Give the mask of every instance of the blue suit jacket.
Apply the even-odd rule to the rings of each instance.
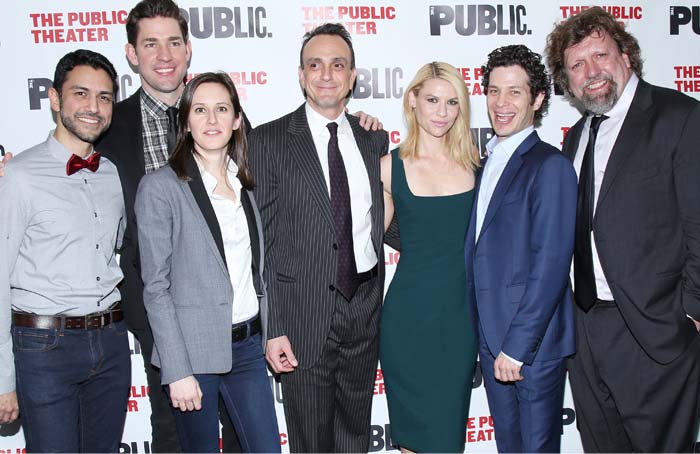
[[[496,356],[502,351],[508,355],[527,364],[564,357],[575,353],[575,333],[569,277],[574,241],[577,194],[577,178],[571,162],[555,148],[543,142],[534,131],[523,141],[510,158],[496,187],[486,213],[478,240],[475,245],[476,202],[473,206],[465,247],[468,296],[479,319],[472,322],[480,324],[482,336],[492,354]],[[476,200],[478,200],[481,172],[477,180]]]

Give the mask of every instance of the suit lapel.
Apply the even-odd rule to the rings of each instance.
[[[250,240],[252,260],[252,275],[255,289],[258,295],[262,295],[263,286],[260,278],[261,274],[259,270],[261,257],[261,244],[257,226],[255,213],[251,202],[249,193],[244,187],[241,191],[241,203],[246,216]]]
[[[187,172],[191,179],[187,184],[196,204],[196,208],[200,211],[207,226],[211,238],[215,244],[213,252],[225,272],[228,272],[226,263],[222,237],[219,224],[204,185],[194,157],[190,155],[187,162]],[[187,190],[183,185],[183,190]]]
[[[649,129],[649,124],[651,121],[651,112],[650,108],[652,103],[650,87],[640,79],[636,92],[610,155],[605,171],[596,207],[596,211],[608,193],[615,179],[629,157],[633,154],[636,149],[636,145],[642,137],[641,131],[645,131]]]
[[[138,130],[129,135],[135,136],[134,143],[136,152],[134,154],[138,164],[138,169],[142,172],[140,176],[145,175],[145,157],[143,143],[143,128],[140,97],[142,88],[141,88],[127,100],[129,101],[126,118],[139,118],[136,129]]]
[[[313,197],[319,205],[324,218],[332,227],[334,224],[332,218],[330,206],[330,199],[323,172],[309,127],[305,111],[305,103],[293,113],[290,122],[288,130],[290,134],[289,147],[290,152],[297,163],[300,172],[307,185],[306,189]]]
[[[481,230],[479,235],[479,239],[483,238],[483,234],[494,217],[500,206],[504,196],[511,184],[515,176],[522,165],[522,155],[531,149],[536,143],[540,141],[539,137],[536,132],[533,132],[527,136],[514,152],[508,161],[505,168],[498,181],[493,193],[482,224]]]
[[[486,157],[482,158],[476,176],[473,201],[469,221],[467,233],[465,241],[466,248],[473,248],[475,244],[476,232],[476,211],[484,167],[488,159],[488,154]]]
[[[573,162],[575,158],[584,124],[585,124],[586,116],[584,115],[568,132],[564,140],[562,151],[565,156]]]

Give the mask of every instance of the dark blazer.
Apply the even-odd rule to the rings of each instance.
[[[476,244],[476,202],[473,207],[465,245],[467,288],[478,315],[485,343],[495,358],[501,351],[526,364],[562,358],[575,353],[575,332],[569,278],[574,242],[577,185],[575,172],[571,163],[555,147],[543,142],[534,131],[517,148],[506,165],[494,191]],[[475,197],[477,201],[481,180],[480,172]]]
[[[335,293],[331,285],[335,282],[336,260],[334,251],[335,235],[328,191],[307,120],[304,104],[295,111],[253,130],[249,140],[251,165],[256,183],[254,191],[261,213],[266,247],[266,276],[270,309],[269,338],[287,335],[301,368],[309,368],[318,361],[330,328]],[[383,235],[383,200],[379,160],[388,148],[388,137],[385,131],[365,131],[352,116],[347,115],[369,176],[372,201],[372,238],[379,263],[379,279],[375,279],[377,285],[382,287],[384,274]],[[382,291],[380,291],[373,307],[380,308]]]
[[[631,333],[650,357],[661,364],[669,363],[679,356],[698,335],[693,324],[686,314],[700,321],[700,102],[676,91],[654,86],[640,80],[632,102],[608,161],[593,220],[594,239],[604,273],[617,305]],[[585,116],[567,134],[563,147],[564,154],[574,160],[584,123]]]
[[[189,157],[187,172],[191,181],[180,180],[169,165],[144,177],[139,185],[135,209],[138,216],[142,273],[144,284],[144,300],[155,341],[152,363],[161,369],[161,382],[166,384],[197,373],[224,373],[231,370],[231,330],[232,308],[236,303],[234,291],[231,285],[219,224],[194,159]],[[241,202],[247,221],[251,247],[253,283],[259,299],[264,345],[267,319],[267,304],[262,277],[264,253],[260,217],[251,192],[242,188]]]
[[[145,167],[142,137],[142,127],[140,103],[141,88],[131,96],[114,106],[111,126],[96,145],[96,150],[110,159],[118,168],[124,195],[127,223],[123,245],[120,251],[121,255],[120,264],[125,277],[119,288],[122,296],[122,305],[127,325],[132,331],[143,332],[149,328],[143,301],[143,285],[140,274],[136,220],[134,209],[134,203],[139,182],[145,174]]]

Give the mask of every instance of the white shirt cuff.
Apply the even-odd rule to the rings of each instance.
[[[504,352],[502,351],[500,352],[511,362],[515,364],[520,367],[522,367],[523,363],[522,361],[519,361],[511,357]]]

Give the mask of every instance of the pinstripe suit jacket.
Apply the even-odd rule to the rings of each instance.
[[[161,369],[161,382],[167,384],[196,373],[224,373],[230,371],[232,366],[231,334],[232,306],[236,302],[227,267],[219,224],[193,157],[188,163],[189,182],[180,180],[169,166],[143,177],[139,186],[135,206],[140,244],[141,269],[144,285],[144,301],[154,338],[152,363]],[[247,219],[251,245],[253,280],[259,299],[264,343],[266,338],[267,303],[262,282],[263,258],[262,229],[259,214],[251,193],[243,188],[241,192],[241,202]]]
[[[327,187],[306,116],[304,104],[295,111],[283,117],[254,129],[249,140],[251,165],[256,183],[254,192],[260,208],[266,247],[266,274],[270,312],[268,338],[274,338],[284,335],[288,337],[301,368],[308,368],[317,363],[330,329],[336,294],[331,288],[336,278],[335,234]],[[378,258],[379,278],[374,280],[377,286],[383,286],[384,277],[383,240],[383,203],[379,158],[388,149],[388,137],[386,131],[365,131],[354,116],[346,115],[363,158],[370,180],[372,203],[371,213],[372,221],[371,235]],[[381,296],[383,292],[379,290],[375,307],[381,306]],[[377,327],[366,328],[375,332]]]

